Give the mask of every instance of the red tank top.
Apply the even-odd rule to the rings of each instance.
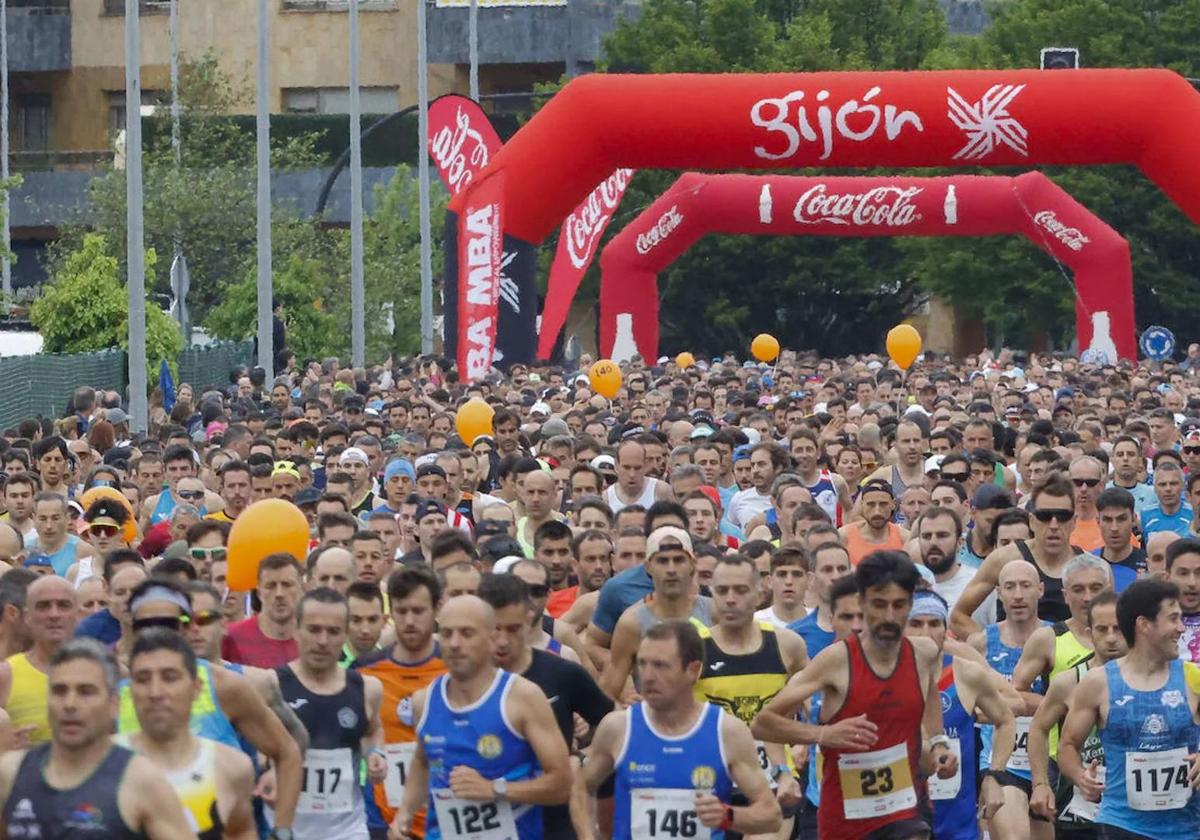
[[[902,640],[898,662],[892,674],[886,680],[876,675],[867,661],[858,636],[853,634],[845,640],[849,659],[848,695],[841,709],[829,719],[829,724],[864,714],[878,727],[878,739],[871,750],[864,752],[846,751],[822,747],[823,775],[818,820],[820,840],[857,840],[900,820],[917,818],[918,785],[923,784],[918,777],[924,699],[912,644],[906,639]]]

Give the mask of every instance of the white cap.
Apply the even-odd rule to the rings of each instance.
[[[924,468],[925,473],[927,474],[931,472],[940,470],[940,468],[945,456],[938,454],[930,457],[925,461]]]
[[[752,446],[758,444],[761,440],[761,435],[757,429],[748,427],[742,429],[748,440],[748,445]]]
[[[602,454],[594,457],[589,463],[590,466],[595,469],[599,469],[606,466],[615,468],[616,464],[615,460],[612,455]]]
[[[515,564],[516,564],[527,558],[513,555],[508,555],[497,560],[493,566],[492,574],[502,574],[510,572]]]
[[[689,554],[693,554],[693,545],[689,534],[681,528],[674,526],[661,526],[653,531],[647,539],[646,558],[652,557],[663,548],[662,543],[672,541],[677,543]]]
[[[550,406],[546,403],[541,401],[537,401],[530,408],[530,415],[541,414],[544,416],[549,416],[551,412]]]

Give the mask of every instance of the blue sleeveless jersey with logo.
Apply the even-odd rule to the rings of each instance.
[[[639,702],[630,707],[624,745],[616,761],[615,774],[615,805],[613,838],[623,840],[632,836],[635,822],[653,820],[652,835],[669,839],[695,836],[700,825],[693,810],[688,807],[697,789],[709,791],[723,802],[729,803],[733,787],[724,758],[720,735],[721,708],[707,703],[691,731],[678,736],[664,736],[654,730],[646,717],[644,704]],[[647,791],[679,791],[673,798],[659,797],[652,799]],[[711,840],[724,840],[724,831],[712,830]]]
[[[992,624],[985,627],[987,665],[1010,682],[1024,648],[1007,646],[1001,639],[998,624]],[[993,733],[995,728],[988,724],[980,725],[982,748],[980,752],[980,766],[988,767],[991,763]],[[1040,675],[1031,685],[1031,692],[1045,694],[1045,685]],[[1030,771],[1008,767],[1008,772],[1028,780],[1032,779]],[[1043,621],[1040,626],[1046,626],[1048,622]]]
[[[953,779],[948,786],[945,780],[929,779],[930,793],[934,807],[934,836],[940,840],[978,840],[976,770],[975,720],[962,704],[953,678],[952,657],[947,655],[944,660],[945,671],[939,685],[943,721],[945,733],[958,744],[960,757],[957,794],[950,798],[939,798],[937,784],[942,784],[947,792],[952,789]]]
[[[504,778],[510,782],[531,779],[542,771],[532,747],[510,727],[504,708],[508,693],[513,683],[513,675],[498,669],[493,684],[478,701],[463,709],[451,708],[445,695],[447,675],[438,676],[428,689],[426,707],[417,729],[429,766],[431,792],[427,811],[426,840],[436,840],[457,836],[452,829],[446,836],[439,828],[433,789],[450,788],[449,775],[455,766],[470,766],[486,779]],[[543,833],[542,807],[511,803],[519,840],[541,840]]]
[[[1161,690],[1139,692],[1128,685],[1120,672],[1118,659],[1104,665],[1109,695],[1107,721],[1100,733],[1106,765],[1105,788],[1096,822],[1161,840],[1182,840],[1196,837],[1200,831],[1200,799],[1187,785],[1187,754],[1196,752],[1200,741],[1200,728],[1193,720],[1189,706],[1182,660],[1170,661],[1168,679]],[[1172,791],[1182,793],[1187,801],[1172,807],[1165,802]],[[1160,754],[1178,750],[1179,760],[1171,760]],[[1140,799],[1142,808],[1135,808]]]

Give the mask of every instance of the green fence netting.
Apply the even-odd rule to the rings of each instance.
[[[176,382],[176,387],[183,383],[190,383],[198,398],[203,389],[212,386],[224,387],[229,384],[229,372],[237,365],[252,365],[254,345],[253,341],[241,342],[218,342],[203,348],[190,348],[180,354],[178,367],[179,375]]]
[[[126,354],[120,349],[80,354],[45,354],[0,358],[0,427],[9,428],[24,419],[40,416],[55,418],[60,417],[73,390],[80,385],[89,385],[97,389],[115,390],[124,393],[127,371]]]

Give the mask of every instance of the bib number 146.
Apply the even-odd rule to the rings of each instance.
[[[711,836],[711,830],[701,824],[695,810],[695,791],[678,789],[654,789],[645,788],[633,790],[631,798],[632,840],[708,840]]]

